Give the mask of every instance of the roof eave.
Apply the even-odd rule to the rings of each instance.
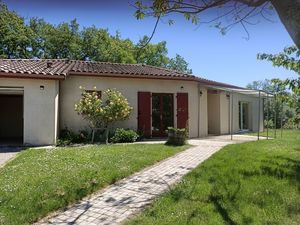
[[[65,78],[65,76],[59,75],[53,75],[35,74],[18,73],[14,73],[0,72],[0,78],[12,78],[29,79],[47,80],[64,80]]]
[[[196,81],[198,80],[194,77],[179,77],[173,76],[155,75],[147,75],[129,74],[123,74],[105,73],[101,73],[83,72],[74,72],[72,71],[68,73],[68,76],[83,76],[102,77],[120,78],[124,78],[143,79],[152,79],[171,80],[175,80],[192,81]]]

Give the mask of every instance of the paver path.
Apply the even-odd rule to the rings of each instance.
[[[66,224],[70,225],[77,224],[83,225],[118,224],[122,222],[131,216],[141,211],[146,205],[150,204],[155,197],[168,190],[171,185],[177,182],[187,173],[220,149],[226,145],[234,142],[227,140],[214,140],[205,139],[203,140],[192,140],[191,142],[198,145],[189,149],[141,171],[99,192],[71,207],[65,211],[49,219],[40,222],[37,224],[55,224],[59,225]],[[241,139],[236,142],[241,142]]]
[[[4,165],[4,163],[5,163],[9,160],[13,158],[21,149],[20,147],[0,147],[0,167]]]

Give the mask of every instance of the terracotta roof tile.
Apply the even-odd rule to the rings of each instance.
[[[0,59],[0,72],[11,73],[31,74],[40,75],[47,75],[66,76],[71,73],[96,74],[112,74],[143,75],[152,76],[173,77],[177,77],[194,78],[193,75],[186,74],[162,68],[140,64],[124,64],[116,63],[96,62],[84,61],[59,59],[55,60],[49,59],[36,60],[32,59]]]
[[[62,59],[0,59],[0,77],[14,77],[27,78],[25,77],[44,79],[63,79],[69,75],[88,75],[99,76],[104,75],[115,76],[113,75],[121,76],[157,78],[178,79],[197,81],[203,84],[232,88],[239,88],[239,87],[232,85],[209,80],[192,75],[168,69],[141,64],[126,64],[102,62],[85,61]]]

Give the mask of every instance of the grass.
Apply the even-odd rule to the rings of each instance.
[[[158,161],[168,157],[188,147],[186,146],[176,147],[161,145],[139,145],[120,145],[60,148],[52,150],[33,149],[24,151],[18,154],[16,158],[0,169],[0,225],[12,225],[29,224],[45,216],[50,212],[66,206],[97,190],[115,182]]]
[[[127,225],[143,224],[144,225],[152,225],[157,224],[168,225],[219,225],[223,224],[234,225],[240,224],[287,225],[296,225],[300,224],[300,131],[284,131],[283,139],[269,140],[260,141],[227,146],[213,156],[183,178],[181,183],[174,187],[160,198],[149,208],[136,218],[128,222]]]
[[[290,135],[294,135],[292,134],[296,131],[293,130],[287,129],[275,129],[277,130],[273,129],[269,129],[268,134],[269,137],[272,138],[289,138]],[[264,131],[265,132],[260,132],[260,136],[263,137],[267,137],[267,132],[266,127]],[[246,133],[246,135],[250,135],[257,136],[257,132],[249,132],[251,133]],[[281,135],[282,133],[282,137]]]

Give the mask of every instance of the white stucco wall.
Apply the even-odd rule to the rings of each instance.
[[[229,112],[230,106],[230,98],[226,96],[227,93],[223,91],[222,91],[219,96],[220,96],[220,113],[221,111],[220,118],[220,134],[229,134],[230,132],[230,110]]]
[[[14,87],[18,87],[23,88],[24,92],[24,137],[23,137],[25,145],[47,145],[54,144],[56,140],[56,127],[58,104],[58,99],[58,90],[59,82],[55,80],[22,79],[6,78],[0,78],[0,87],[6,87],[4,88]],[[40,85],[44,86],[44,90],[40,90]]]
[[[254,96],[236,93],[234,93],[233,96],[233,131],[235,132],[239,131],[239,114],[238,116],[239,110],[238,106],[240,101],[249,103],[249,112],[248,110],[249,116],[249,129],[253,131],[258,131],[258,126],[259,102],[259,98]],[[263,101],[261,98],[260,109],[260,131],[263,131]]]
[[[208,133],[211,134],[220,134],[220,121],[221,117],[220,100],[220,94],[218,93],[208,93],[207,98],[208,124]]]
[[[206,89],[203,89],[203,93],[201,99],[203,99],[199,104],[199,91],[197,82],[155,79],[138,79],[122,78],[100,77],[76,76],[70,76],[65,80],[60,83],[60,129],[66,128],[76,131],[88,128],[88,123],[82,119],[83,118],[74,111],[74,105],[81,97],[81,91],[78,87],[82,86],[87,90],[92,90],[95,85],[98,91],[103,91],[109,88],[115,88],[120,91],[128,100],[130,104],[134,109],[129,119],[130,120],[120,122],[117,126],[125,127],[135,129],[137,129],[137,112],[138,92],[140,91],[156,93],[174,93],[174,126],[176,127],[177,120],[176,115],[177,104],[176,103],[176,93],[181,92],[187,92],[189,97],[189,131],[190,137],[197,137],[198,133],[203,136],[207,134],[206,101]],[[203,107],[203,113],[200,113],[200,120],[198,120],[198,107]],[[198,123],[202,124],[201,125],[198,131]]]
[[[210,134],[230,134],[230,110],[231,112],[230,98],[225,95],[230,94],[223,91],[218,91],[214,94],[209,92],[207,100],[208,100],[207,107],[208,105],[208,130]],[[239,131],[239,101],[247,102],[249,106],[248,112],[249,124],[249,130],[256,131],[258,130],[258,121],[259,101],[258,97],[254,97],[254,96],[236,93],[233,93],[233,131],[234,133]],[[263,102],[261,99],[260,118],[260,131],[264,130],[263,129]]]
[[[208,101],[207,100],[208,96],[207,92],[207,88],[203,87],[199,87],[199,89],[201,92],[202,93],[200,97],[199,98],[200,104],[200,108],[199,112],[198,112],[200,116],[199,117],[199,137],[204,137],[208,135],[208,114],[207,105]]]

